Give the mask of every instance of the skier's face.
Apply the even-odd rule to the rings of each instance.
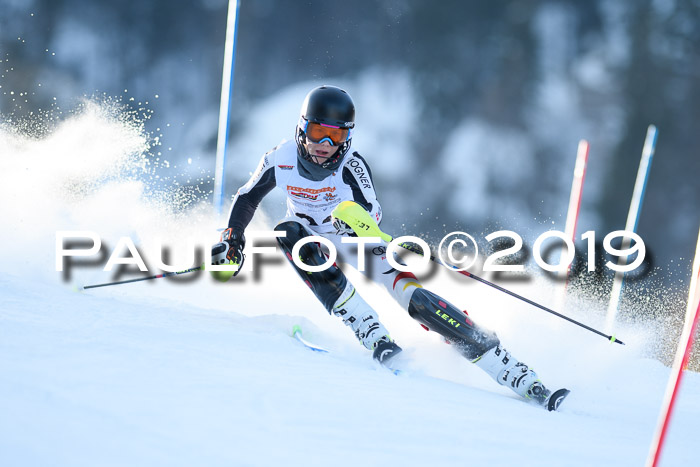
[[[337,152],[339,148],[338,146],[333,146],[326,140],[321,143],[317,143],[307,142],[306,147],[307,151],[311,157],[311,160],[317,164],[322,164],[325,162]]]

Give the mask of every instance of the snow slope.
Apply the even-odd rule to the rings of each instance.
[[[375,306],[395,339],[405,348],[408,373],[397,377],[378,367],[338,319],[329,317],[281,258],[254,268],[228,284],[213,283],[204,273],[190,281],[164,279],[79,292],[73,286],[109,281],[113,275],[96,266],[74,269],[70,281],[54,270],[55,230],[96,229],[111,247],[119,236],[128,235],[141,245],[158,233],[173,239],[191,234],[207,242],[215,242],[217,221],[197,208],[182,212],[152,193],[148,180],[122,175],[133,172],[144,146],[141,131],[93,108],[61,125],[53,135],[34,141],[0,130],[3,204],[0,213],[8,221],[0,239],[3,248],[0,292],[0,465],[233,465],[237,466],[314,465],[639,466],[646,460],[669,370],[645,356],[649,340],[643,329],[621,328],[615,333],[629,345],[620,346],[447,271],[438,271],[424,284],[470,312],[475,320],[496,330],[508,350],[535,368],[547,386],[573,390],[559,412],[549,413],[517,398],[458,356],[433,333],[426,333],[378,288],[355,278],[363,295]],[[666,466],[692,465],[695,452],[692,446],[700,410],[700,375],[691,372],[685,377],[661,463]],[[538,280],[510,287],[532,298],[549,304],[551,290]],[[332,350],[330,354],[312,353],[289,336],[294,324],[301,324],[308,339]],[[573,317],[600,328],[599,315],[589,310]],[[270,222],[260,215],[255,226],[265,228]]]

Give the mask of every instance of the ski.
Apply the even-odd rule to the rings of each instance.
[[[399,369],[395,369],[390,367],[386,365],[380,364],[381,366],[389,371],[393,374],[397,376],[402,375],[403,373],[403,371]]]
[[[317,352],[326,353],[330,352],[326,349],[316,345],[306,340],[302,336],[302,331],[300,325],[294,325],[292,332],[292,336],[307,348],[313,351]]]
[[[330,351],[322,347],[312,343],[303,338],[302,334],[302,330],[299,325],[295,325],[292,330],[292,336],[303,345],[307,348],[313,351],[323,353],[330,353]],[[388,365],[378,362],[381,366],[389,371],[395,375],[399,375],[403,372],[398,369],[392,368]]]

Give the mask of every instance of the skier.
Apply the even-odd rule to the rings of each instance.
[[[393,340],[375,312],[361,296],[335,263],[323,271],[310,273],[297,267],[292,260],[292,249],[298,240],[313,235],[325,237],[334,244],[340,257],[355,254],[357,246],[341,242],[342,237],[356,235],[347,224],[331,215],[334,208],[343,201],[352,201],[360,205],[379,223],[383,215],[376,196],[372,175],[365,159],[351,148],[355,116],[354,102],[347,92],[337,87],[324,85],[310,91],[303,102],[294,141],[285,141],[264,155],[251,179],[238,190],[231,207],[228,226],[221,236],[221,241],[212,247],[212,264],[238,264],[237,274],[243,265],[245,241],[244,232],[261,200],[276,186],[287,193],[287,216],[274,229],[287,235],[276,239],[290,263],[329,313],[341,318],[365,347],[373,352],[373,358],[391,368],[391,360],[402,350]],[[410,272],[399,272],[388,264],[385,247],[374,244],[367,249],[365,274],[372,280],[382,283],[403,308],[426,329],[438,332],[466,358],[481,368],[500,384],[508,386],[520,396],[533,400],[552,411],[569,391],[551,393],[542,383],[535,372],[504,349],[495,333],[478,326],[468,315],[437,295],[423,288],[418,279]],[[310,266],[325,264],[327,259],[319,243],[307,243],[299,251],[300,261]]]

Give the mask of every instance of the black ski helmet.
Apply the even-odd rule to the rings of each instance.
[[[337,87],[328,85],[322,85],[311,90],[307,95],[301,107],[300,116],[295,135],[298,150],[298,154],[304,168],[311,173],[315,180],[323,179],[338,168],[350,147],[355,116],[355,107],[352,99],[346,91]],[[320,165],[313,162],[305,146],[306,140],[305,130],[309,122],[325,124],[349,130],[347,140],[340,145],[335,155]]]

